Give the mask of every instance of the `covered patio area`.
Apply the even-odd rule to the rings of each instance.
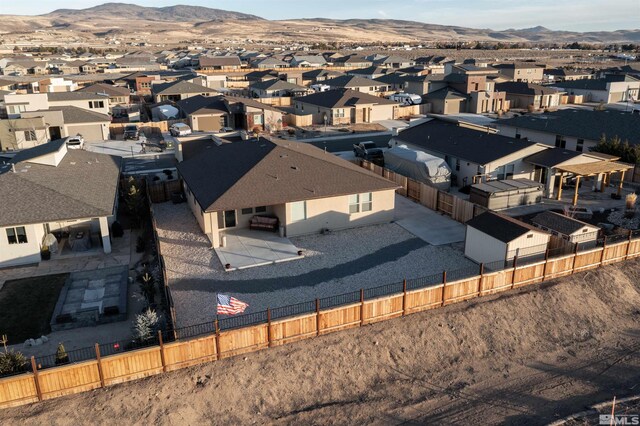
[[[225,230],[221,232],[221,239],[222,243],[220,247],[214,248],[216,253],[226,271],[230,271],[284,262],[304,258],[302,253],[299,254],[299,249],[293,245],[288,238],[281,237],[276,233],[252,230],[246,228]]]
[[[616,195],[620,198],[622,191],[625,172],[635,166],[628,164],[615,161],[600,161],[598,162],[567,165],[556,167],[560,174],[560,178],[558,188],[557,200],[561,200],[563,187],[564,176],[568,174],[575,176],[575,187],[572,201],[572,205],[576,207],[579,196],[580,179],[596,176],[598,185],[596,189],[599,192],[604,192],[606,187],[610,184],[611,175],[619,173],[620,179],[617,188]]]

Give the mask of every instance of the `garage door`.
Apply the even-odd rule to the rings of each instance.
[[[221,127],[221,116],[217,115],[215,116],[200,116],[196,117],[197,119],[197,126],[195,130],[212,132],[215,131],[219,131]]]
[[[68,136],[72,136],[77,134],[81,134],[86,141],[96,141],[104,139],[102,131],[102,124],[85,124],[83,125],[67,125]]]

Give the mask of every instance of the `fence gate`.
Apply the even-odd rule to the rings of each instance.
[[[440,191],[438,195],[438,210],[448,215],[449,216],[453,216],[453,210],[454,204],[453,195],[446,193]]]

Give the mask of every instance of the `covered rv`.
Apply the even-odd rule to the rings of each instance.
[[[423,152],[410,149],[405,145],[398,145],[384,152],[385,167],[395,172],[438,189],[446,192],[450,189],[451,181],[451,171],[444,159]]]

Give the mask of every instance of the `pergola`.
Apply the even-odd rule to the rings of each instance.
[[[617,190],[617,196],[621,195],[624,177],[626,171],[635,167],[629,164],[613,161],[598,161],[598,162],[578,164],[562,166],[556,167],[561,173],[558,191],[557,200],[561,200],[562,190],[562,184],[566,173],[576,175],[575,190],[572,204],[575,206],[578,200],[578,190],[581,177],[598,176],[603,175],[599,191],[604,193],[604,189],[609,183],[611,174],[616,173],[620,173],[620,181]]]

